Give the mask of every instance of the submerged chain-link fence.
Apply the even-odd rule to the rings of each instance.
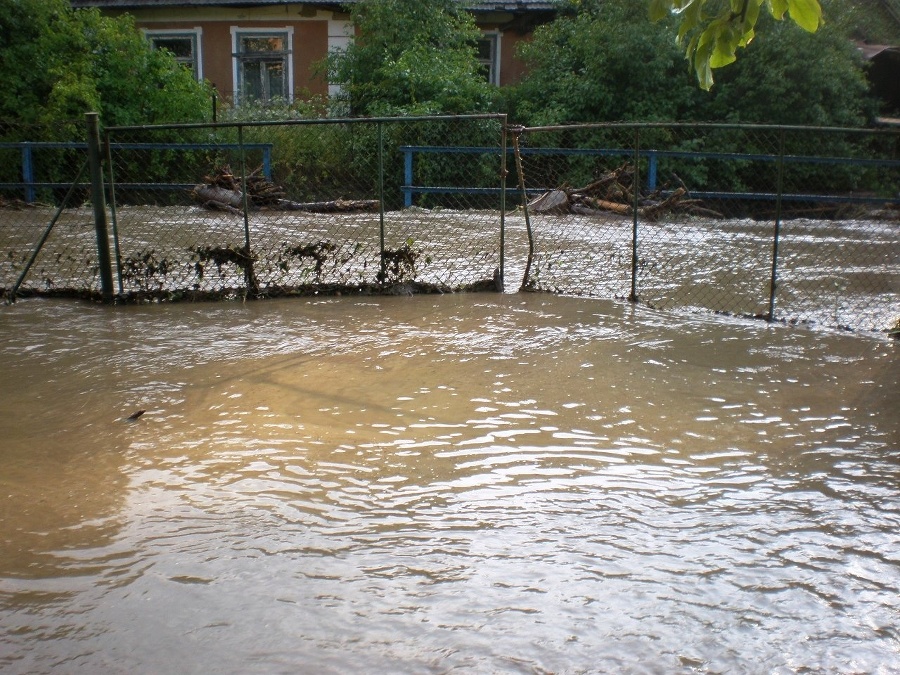
[[[896,130],[876,131],[707,125],[618,124],[514,129],[509,143],[515,149],[532,250],[522,288],[582,295],[629,298],[660,308],[689,308],[869,330],[887,330],[900,319],[900,135]]]
[[[68,136],[59,130],[37,125],[12,125],[0,123],[0,294],[32,291],[50,294],[72,288],[90,289],[98,282],[97,243],[91,206],[87,145],[84,134]]]
[[[655,307],[703,310],[869,330],[890,330],[900,318],[900,131],[648,124],[617,124],[509,129],[502,114],[458,117],[321,120],[110,128],[92,153],[84,139],[43,142],[23,139],[40,131],[3,128],[0,198],[0,290],[7,295],[62,294],[128,301],[260,297],[320,293],[417,293],[515,288],[638,301]],[[97,182],[90,157],[103,165],[106,189],[92,195]]]
[[[501,267],[502,172],[504,119],[497,115],[447,118],[360,120],[318,120],[230,125],[112,129],[108,131],[114,230],[118,237],[119,293],[126,297],[268,296],[301,293],[353,291],[398,293],[493,289]],[[483,149],[466,162],[448,155],[419,160],[418,177],[444,188],[407,205],[404,198],[405,158],[403,147],[474,144]],[[463,189],[483,184],[489,198]]]
[[[107,293],[122,301],[263,297],[332,292],[401,293],[499,289],[502,277],[502,225],[504,213],[505,119],[501,114],[428,118],[327,120],[108,128],[101,148],[108,181],[106,239],[111,251],[112,287]],[[39,179],[11,179],[6,187],[21,195],[0,210],[6,266],[0,269],[0,283],[7,294],[106,295],[92,211],[82,207],[91,184],[76,175],[78,162],[71,160],[75,197],[63,198],[58,185]],[[427,154],[411,156],[435,147],[466,147],[465,155]],[[16,277],[31,255],[36,257],[25,279]],[[83,141],[72,152],[88,155]],[[410,183],[431,186],[425,191]]]

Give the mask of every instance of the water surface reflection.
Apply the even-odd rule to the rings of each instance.
[[[896,345],[874,337],[821,333],[722,318],[686,319],[620,304],[532,294],[276,301],[240,304],[109,308],[30,300],[2,310],[3,451],[0,587],[0,666],[11,672],[592,672],[765,671],[891,672],[900,657],[900,545],[900,428]],[[137,408],[148,411],[135,423],[122,420]]]

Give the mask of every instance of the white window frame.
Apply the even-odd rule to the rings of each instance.
[[[327,42],[329,54],[346,52],[348,48],[352,45],[354,38],[354,26],[351,21],[330,19],[328,22],[328,40]],[[328,94],[329,98],[337,98],[344,92],[343,83],[328,82]]]
[[[193,27],[195,28],[175,29],[143,29],[143,33],[146,39],[155,47],[153,39],[157,37],[163,38],[184,37],[192,39],[192,58],[191,67],[195,77],[198,81],[202,81],[203,77],[202,40],[202,27]],[[188,65],[187,61],[178,58],[181,63]]]
[[[499,86],[500,82],[500,58],[502,33],[498,30],[491,30],[487,31],[482,31],[482,40],[490,41],[491,53],[487,59],[478,59],[480,64],[487,67],[489,75],[488,78],[489,83],[494,85]]]
[[[286,66],[285,73],[287,80],[287,102],[292,102],[294,97],[293,50],[293,27],[287,26],[280,28],[254,28],[238,26],[231,26],[230,30],[232,42],[232,68],[234,97],[237,104],[241,103],[240,79],[239,74],[241,63],[239,57],[239,47],[241,38],[248,37],[286,37],[287,43],[285,53]]]

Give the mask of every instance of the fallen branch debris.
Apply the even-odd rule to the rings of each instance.
[[[326,201],[304,202],[297,202],[287,199],[286,192],[263,175],[260,167],[249,174],[243,182],[236,178],[228,164],[220,167],[210,176],[204,177],[205,183],[194,187],[192,191],[193,198],[200,202],[203,207],[213,210],[220,210],[243,215],[245,198],[248,209],[258,209],[300,211],[316,213],[352,212],[378,210],[379,200],[349,200],[339,199]]]
[[[632,217],[635,208],[634,179],[633,165],[625,164],[604,174],[584,187],[579,188],[561,187],[544,193],[527,204],[532,213],[559,215],[571,213],[590,216],[614,214]],[[689,198],[689,192],[680,179],[673,175],[673,179],[680,185],[674,189],[667,185],[648,194],[637,194],[637,215],[643,219],[655,220],[667,212],[683,212],[700,216],[722,218],[722,214],[703,206],[701,200]]]

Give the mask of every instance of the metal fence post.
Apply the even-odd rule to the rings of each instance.
[[[22,175],[25,186],[25,201],[30,204],[35,202],[36,198],[36,191],[34,185],[34,174],[32,148],[31,143],[24,143],[21,148],[22,160]]]
[[[241,185],[244,227],[244,263],[243,268],[245,280],[245,294],[251,297],[257,297],[259,291],[258,284],[256,280],[251,249],[251,239],[249,223],[249,203],[246,164],[246,150],[244,144],[243,127],[241,124],[238,128],[238,136],[241,172]]]
[[[403,150],[404,156],[404,185],[403,189],[404,199],[404,207],[408,207],[412,206],[413,165],[413,151],[410,147]]]
[[[379,216],[380,262],[379,280],[382,284],[386,281],[385,237],[385,218],[384,195],[384,151],[383,122],[377,121],[378,163],[378,182]]]
[[[500,175],[500,246],[498,275],[495,280],[497,286],[496,290],[500,292],[504,292],[505,260],[505,223],[506,201],[506,181],[508,173],[507,164],[507,117],[504,115],[501,121],[501,158]]]
[[[86,113],[88,149],[91,184],[91,197],[94,215],[102,298],[104,302],[112,302],[114,293],[105,195],[101,157],[98,113]]]
[[[657,186],[658,160],[657,152],[652,150],[648,152],[648,169],[647,188],[649,192],[655,191]]]
[[[632,255],[631,268],[631,288],[629,300],[636,303],[638,299],[637,290],[638,254],[638,215],[640,191],[640,173],[639,169],[640,157],[640,129],[635,127],[634,146],[634,175],[632,183],[633,199]]]
[[[519,291],[528,289],[532,283],[530,279],[530,273],[535,251],[534,238],[530,217],[528,205],[528,195],[525,180],[523,166],[521,149],[519,143],[520,137],[524,130],[523,127],[518,126],[511,129],[515,159],[516,168],[518,176],[519,187],[522,195],[522,204],[528,242],[528,255],[521,285]]]
[[[109,206],[112,219],[112,230],[113,242],[116,265],[118,291],[120,295],[124,295],[124,291],[122,267],[122,260],[117,218],[114,165],[112,155],[110,138],[108,131],[104,135],[104,145],[106,153],[105,159],[108,168],[109,178]]]
[[[779,145],[777,165],[776,210],[773,237],[771,276],[767,320],[771,322],[775,320],[775,300],[778,284],[778,269],[782,200],[783,186],[784,164],[785,130],[779,129]]]

